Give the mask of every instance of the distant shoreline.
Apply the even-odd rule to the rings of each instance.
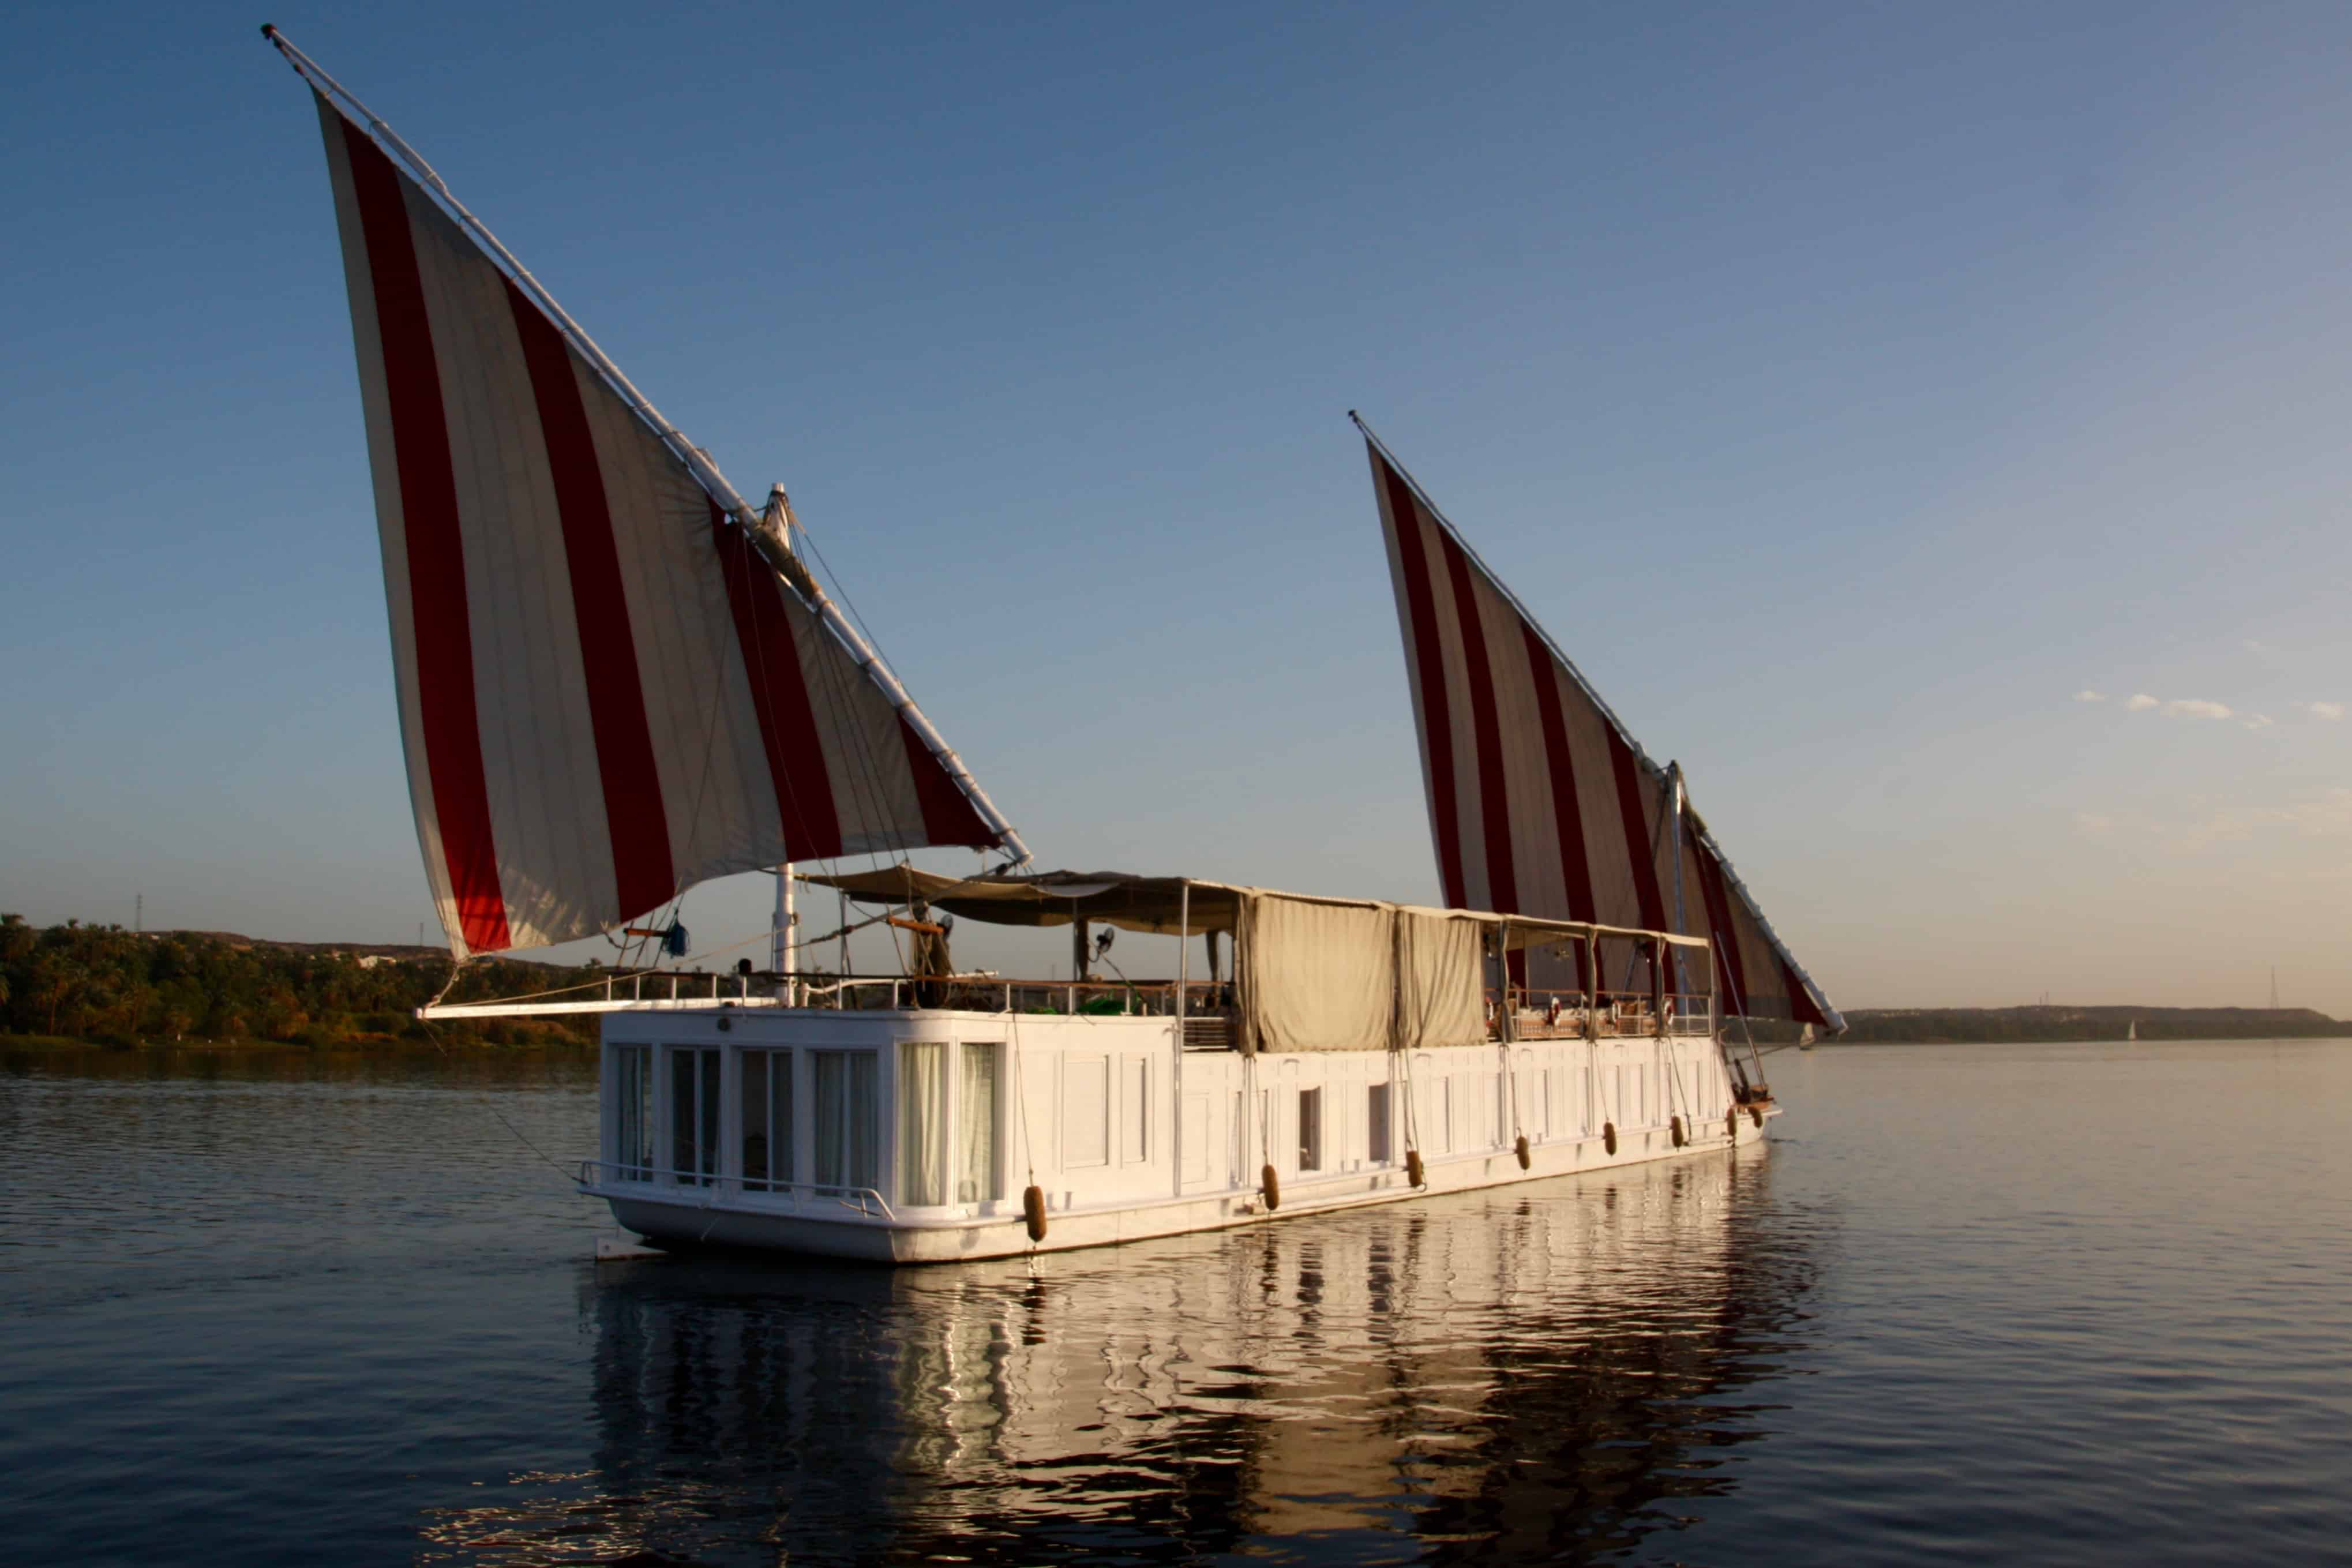
[[[1844,1014],[1849,1026],[1838,1044],[2126,1043],[2136,1029],[2138,1044],[2168,1040],[2266,1040],[2270,1039],[2352,1037],[2352,1022],[2340,1021],[2308,1008],[2181,1008],[2178,1007],[2032,1005],[2000,1008],[1939,1008],[1853,1009]]]
[[[436,998],[452,978],[447,952],[416,945],[278,942],[214,931],[134,932],[73,922],[37,929],[17,915],[0,913],[0,1051],[67,1049],[254,1051],[280,1050],[404,1052],[447,1047],[509,1050],[594,1048],[600,1030],[593,1016],[471,1020],[425,1026],[414,1020],[415,1008]],[[2124,1043],[2136,1032],[2138,1042],[2348,1037],[2352,1025],[2306,1008],[2185,1008],[2124,1005],[1852,1009],[1839,1044]],[[453,1001],[609,985],[610,972],[592,964],[572,969],[498,955],[467,965]],[[1792,1024],[1760,1022],[1752,1026],[1759,1045],[1791,1045],[1800,1033]]]

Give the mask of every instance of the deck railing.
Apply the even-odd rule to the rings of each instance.
[[[1218,1016],[1230,1005],[1231,986],[1201,982],[1180,983],[1162,980],[1061,982],[1015,980],[988,973],[936,977],[874,976],[805,981],[800,986],[803,1005],[821,1009],[880,1010],[928,1007],[966,1012],[1051,1014],[1103,1016],[1176,1016],[1181,988],[1186,1016]]]
[[[732,1198],[747,1193],[768,1196],[782,1195],[797,1204],[817,1201],[830,1202],[869,1217],[891,1220],[897,1217],[887,1201],[873,1188],[812,1183],[801,1183],[585,1158],[580,1162],[574,1181],[582,1189],[604,1190],[619,1184],[644,1188],[646,1195],[700,1193]]]
[[[1660,1026],[1658,997],[1652,992],[1600,992],[1514,987],[1509,994],[1510,1038],[1523,1040],[1713,1036],[1715,1026],[1714,998],[1705,994],[1669,994],[1664,996],[1664,1027]],[[1489,1035],[1499,1037],[1503,1019],[1496,1016]]]

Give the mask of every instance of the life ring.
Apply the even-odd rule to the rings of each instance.
[[[1270,1163],[1262,1167],[1262,1188],[1266,1208],[1269,1213],[1278,1210],[1280,1201],[1280,1191],[1277,1173]]]
[[[1618,1135],[1612,1121],[1604,1122],[1603,1135],[1604,1146],[1607,1153],[1614,1155],[1618,1149]]]
[[[1040,1186],[1033,1184],[1024,1189],[1024,1206],[1028,1235],[1033,1243],[1042,1242],[1047,1232],[1046,1203],[1045,1194]]]
[[[1529,1169],[1531,1164],[1531,1156],[1529,1140],[1524,1133],[1517,1138],[1515,1149],[1517,1163],[1522,1170]]]

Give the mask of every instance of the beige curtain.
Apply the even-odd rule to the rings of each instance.
[[[1386,906],[1351,907],[1266,894],[1252,894],[1244,900],[1238,948],[1244,1050],[1285,1052],[1381,1049],[1390,1038],[1396,984],[1394,909]]]
[[[1396,1047],[1405,1050],[1484,1043],[1487,1038],[1484,1001],[1484,922],[1432,911],[1399,910],[1396,915],[1398,993]]]
[[[910,1206],[943,1205],[948,1202],[945,1138],[948,1083],[947,1048],[943,1044],[909,1042],[900,1045],[898,1082],[899,1203]]]
[[[998,1197],[996,1136],[999,1066],[999,1047],[992,1044],[965,1043],[961,1048],[959,1119],[957,1202],[961,1203],[985,1202]]]

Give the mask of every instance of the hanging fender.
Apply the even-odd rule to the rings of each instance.
[[[1684,1121],[1681,1116],[1675,1114],[1670,1122],[1673,1145],[1677,1148],[1685,1146],[1686,1137]]]
[[[1750,1104],[1749,1112],[1755,1127],[1760,1131],[1763,1124],[1764,1120],[1760,1105]]]
[[[1612,1121],[1604,1122],[1603,1139],[1606,1153],[1613,1155],[1618,1152],[1618,1135]]]
[[[1280,1203],[1280,1191],[1277,1173],[1270,1162],[1262,1167],[1262,1190],[1266,1208],[1269,1213],[1278,1210]]]
[[[1727,1110],[1725,1125],[1727,1137],[1736,1141],[1738,1113],[1736,1106]]]
[[[1405,1163],[1410,1186],[1417,1189],[1425,1185],[1424,1165],[1421,1155],[1417,1150],[1408,1149]]]
[[[1047,1232],[1046,1200],[1043,1188],[1033,1184],[1025,1189],[1023,1201],[1028,1236],[1033,1243],[1042,1242]]]
[[[1531,1154],[1529,1140],[1523,1132],[1517,1138],[1515,1150],[1517,1163],[1522,1170],[1529,1170],[1531,1163]]]

